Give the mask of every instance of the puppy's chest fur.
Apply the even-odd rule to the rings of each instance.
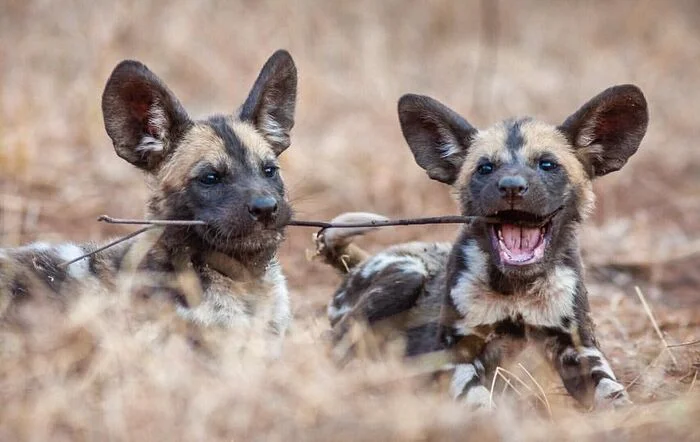
[[[236,274],[228,275],[209,266],[202,267],[197,272],[204,286],[202,301],[198,306],[189,307],[178,306],[178,313],[187,319],[205,326],[239,327],[262,326],[269,324],[275,332],[283,333],[291,319],[286,280],[277,261],[272,260],[261,275],[255,276],[240,274],[240,268],[229,269]]]
[[[555,264],[542,275],[508,293],[503,293],[495,290],[490,275],[488,257],[475,242],[469,241],[454,246],[462,252],[456,254],[459,258],[450,262],[446,271],[454,276],[449,278],[447,291],[450,303],[458,313],[458,318],[452,326],[461,334],[470,334],[479,326],[493,324],[508,320],[521,322],[529,326],[555,328],[560,328],[573,318],[578,283],[579,279],[576,271],[564,264]]]

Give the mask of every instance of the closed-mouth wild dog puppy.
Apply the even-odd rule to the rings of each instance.
[[[296,68],[290,54],[280,49],[266,62],[244,103],[235,114],[214,115],[202,120],[192,120],[173,93],[144,65],[136,61],[122,61],[114,70],[107,82],[102,98],[104,124],[118,156],[144,171],[152,191],[148,204],[148,217],[156,219],[203,220],[207,225],[165,227],[135,268],[147,275],[160,275],[160,279],[147,278],[140,290],[164,293],[178,302],[177,311],[186,318],[201,325],[216,325],[224,327],[247,326],[260,319],[278,333],[285,332],[291,317],[286,282],[275,255],[292,212],[278,170],[278,157],[290,144],[290,131],[294,123],[297,79]],[[7,313],[9,307],[32,295],[41,288],[60,298],[86,286],[115,289],[120,268],[139,242],[137,238],[66,266],[61,264],[96,249],[95,245],[62,244],[58,245],[34,244],[14,249],[0,249],[0,314]],[[202,302],[197,305],[187,305],[187,298],[174,283],[178,273],[184,271],[195,275]]]
[[[505,356],[512,356],[527,340],[536,344],[561,377],[568,392],[583,404],[620,405],[630,402],[622,385],[618,382],[595,337],[583,277],[578,236],[580,227],[593,205],[592,179],[620,169],[638,148],[646,130],[648,119],[646,100],[637,86],[614,86],[597,95],[557,127],[530,118],[507,120],[480,131],[454,112],[430,97],[411,95],[402,96],[398,108],[402,130],[416,161],[434,179],[453,186],[463,215],[493,217],[492,221],[477,220],[463,227],[455,244],[412,243],[394,246],[368,259],[350,241],[350,237],[363,233],[362,229],[331,229],[317,236],[317,252],[329,263],[348,272],[327,310],[336,334],[342,334],[349,316],[358,317],[382,332],[388,329],[403,336],[408,356],[447,348],[454,370],[450,387],[452,394],[477,407],[488,404],[488,379]],[[343,214],[336,221],[358,221],[357,216]]]

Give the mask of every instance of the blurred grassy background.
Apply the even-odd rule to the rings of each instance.
[[[650,108],[650,127],[639,152],[622,171],[597,182],[598,207],[584,234],[584,252],[590,265],[594,314],[607,333],[602,342],[633,359],[626,369],[630,380],[648,363],[656,338],[634,297],[633,285],[640,285],[659,311],[662,328],[679,340],[696,337],[700,321],[700,275],[700,161],[698,112],[700,99],[700,4],[696,1],[485,1],[313,1],[103,1],[0,0],[0,245],[13,246],[32,240],[93,240],[128,231],[94,222],[99,213],[128,217],[141,217],[147,191],[139,172],[115,156],[104,130],[100,110],[100,94],[111,69],[125,57],[143,61],[170,86],[193,116],[232,111],[243,101],[264,60],[277,48],[288,48],[297,63],[300,77],[296,125],[292,134],[292,147],[283,155],[283,172],[299,219],[327,219],[344,210],[369,210],[399,217],[456,213],[448,188],[429,180],[415,164],[399,130],[395,104],[402,93],[413,92],[431,95],[464,115],[474,126],[483,127],[505,117],[529,115],[557,124],[595,94],[616,83],[636,83],[645,92]],[[337,281],[331,270],[305,260],[304,249],[310,247],[310,230],[291,230],[281,253],[298,318],[322,321],[322,310]],[[363,240],[371,248],[409,239],[452,239],[455,227],[415,228],[386,230]]]

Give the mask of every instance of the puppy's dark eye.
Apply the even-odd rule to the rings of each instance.
[[[494,167],[493,163],[488,162],[482,164],[477,167],[477,172],[481,175],[487,175],[493,172],[495,167]]]
[[[274,165],[265,165],[262,170],[265,177],[271,178],[276,176],[278,172],[278,166]]]
[[[558,164],[555,162],[551,160],[546,160],[544,159],[539,161],[539,168],[544,171],[552,171],[558,168]]]
[[[203,174],[198,178],[199,182],[205,185],[209,186],[219,184],[222,180],[222,175],[216,172],[208,172]]]

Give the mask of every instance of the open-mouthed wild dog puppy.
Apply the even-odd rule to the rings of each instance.
[[[228,327],[245,326],[261,320],[279,334],[287,329],[291,317],[286,282],[276,257],[291,211],[278,170],[278,157],[290,144],[290,131],[294,123],[297,81],[296,67],[289,53],[279,50],[266,62],[243,105],[233,114],[212,116],[201,120],[191,119],[174,94],[144,65],[136,61],[124,61],[117,65],[107,82],[102,98],[104,124],[118,156],[143,170],[152,189],[148,205],[148,216],[155,219],[206,220],[206,225],[165,227],[138,261],[136,269],[146,275],[138,291],[163,294],[179,303],[177,310],[184,317],[198,324]],[[59,298],[64,298],[84,287],[114,289],[123,264],[144,237],[137,238],[66,266],[61,264],[96,249],[96,245],[61,244],[57,245],[35,244],[13,249],[0,249],[0,314],[42,289]],[[200,289],[202,303],[187,306],[187,294],[175,283],[183,272],[196,276],[194,283]]]
[[[447,348],[454,364],[451,393],[478,407],[487,404],[489,395],[486,385],[504,356],[514,354],[527,340],[536,343],[560,375],[568,392],[584,404],[619,405],[630,402],[623,386],[617,380],[595,337],[584,283],[578,235],[580,227],[594,203],[591,180],[620,169],[637,150],[646,130],[648,119],[646,100],[637,86],[625,85],[605,89],[557,127],[529,118],[504,121],[484,130],[478,130],[457,114],[430,97],[411,95],[402,96],[398,108],[402,131],[418,164],[434,179],[453,186],[463,215],[493,217],[496,221],[476,221],[463,227],[454,245],[422,243],[400,244],[366,259],[348,237],[362,233],[362,229],[328,230],[317,237],[318,252],[327,262],[348,273],[329,306],[329,318],[338,334],[348,329],[341,326],[353,315],[375,325],[401,332],[407,343],[406,354],[413,355]],[[349,221],[354,215],[344,214],[338,220]]]

